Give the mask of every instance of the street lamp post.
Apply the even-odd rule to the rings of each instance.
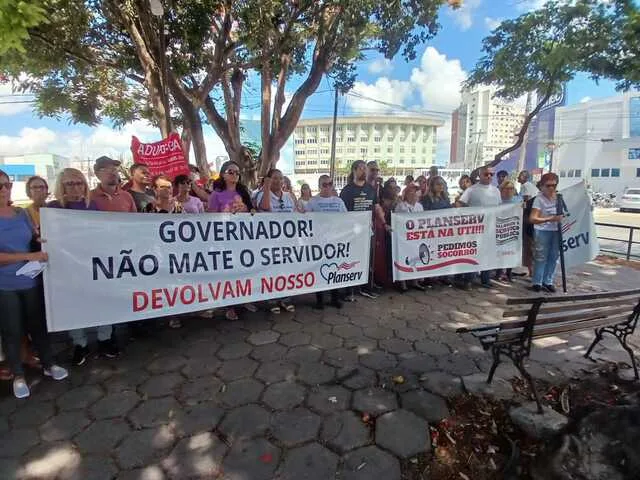
[[[168,96],[167,84],[168,82],[168,64],[166,56],[166,37],[164,17],[165,11],[161,0],[149,0],[149,4],[152,15],[157,18],[160,24],[160,50],[161,52],[158,59],[161,75],[161,87],[162,101],[165,107],[165,113],[167,120],[167,136],[170,132],[170,106]]]

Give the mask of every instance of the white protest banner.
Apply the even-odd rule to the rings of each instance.
[[[133,214],[46,209],[42,209],[42,237],[50,260],[44,276],[48,329],[54,331],[117,323],[258,301],[362,284],[368,281],[371,213],[256,214],[211,214],[193,215],[171,214]]]
[[[593,214],[591,208],[591,201],[587,192],[584,182],[580,182],[560,191],[566,207],[565,219],[562,224],[563,240],[563,248],[566,268],[584,264],[594,259],[599,254],[599,246]]]
[[[392,227],[393,277],[394,281],[472,272],[501,268],[512,268],[520,265],[522,244],[522,208],[520,204],[508,204],[503,206],[479,208],[455,208],[413,213],[392,214]]]

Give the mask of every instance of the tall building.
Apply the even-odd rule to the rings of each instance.
[[[428,168],[435,163],[437,128],[445,124],[443,120],[427,117],[356,116],[338,118],[336,130],[336,170],[345,170],[355,160],[375,160],[383,167],[405,171]],[[330,168],[332,129],[332,118],[300,120],[294,132],[294,146],[295,174],[327,172]]]
[[[454,111],[452,117],[451,150],[450,167],[455,168],[460,168],[471,170],[480,165],[490,162],[501,151],[514,143],[515,139],[514,134],[522,125],[524,118],[524,107],[513,103],[509,103],[494,97],[496,89],[491,86],[479,86],[469,90],[463,90],[460,107]]]
[[[627,187],[640,187],[640,93],[634,92],[608,98],[557,108],[555,118],[555,129],[553,141],[548,144],[552,157],[552,170],[560,176],[561,184],[568,184],[585,179],[595,192],[616,193],[619,197]]]

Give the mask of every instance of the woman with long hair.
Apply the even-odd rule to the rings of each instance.
[[[514,204],[521,203],[521,197],[516,192],[515,184],[509,180],[504,180],[498,187],[500,191],[503,204]],[[496,270],[495,280],[512,283],[512,271],[511,267],[506,269],[502,269]]]
[[[45,179],[39,176],[31,176],[26,183],[26,194],[32,202],[26,209],[27,212],[34,226],[39,230],[40,226],[40,208],[44,207],[49,194],[48,188],[48,184]]]
[[[56,180],[54,188],[54,199],[46,205],[49,208],[58,208],[76,210],[97,210],[95,203],[90,200],[90,190],[85,177],[79,170],[72,168],[66,168],[61,171]],[[73,365],[79,366],[84,365],[89,355],[87,332],[90,329],[77,329],[69,331],[69,335],[74,345],[72,360]],[[97,338],[99,346],[105,345],[110,342],[113,329],[112,325],[97,326]]]
[[[27,398],[31,393],[25,378],[20,353],[24,327],[30,336],[39,355],[44,375],[51,377],[55,380],[62,380],[68,376],[67,370],[53,363],[53,358],[46,328],[44,301],[37,279],[16,273],[28,262],[33,261],[45,262],[49,259],[45,251],[31,252],[32,242],[35,235],[34,227],[24,210],[11,206],[11,195],[12,183],[9,177],[4,171],[0,170],[0,312],[0,332],[8,364],[14,376],[13,383],[13,395],[18,398]]]
[[[152,181],[152,186],[155,196],[155,202],[147,205],[144,211],[147,213],[184,213],[183,205],[177,201],[173,194],[173,183],[169,177],[161,174],[154,177]]]
[[[423,207],[419,200],[419,195],[420,185],[411,182],[410,184],[406,185],[401,196],[401,200],[396,205],[394,211],[396,213],[410,213],[421,212],[423,211]],[[412,280],[409,285],[413,288],[423,291],[426,289],[419,280]],[[406,292],[408,290],[407,281],[398,281],[398,287],[402,292]]]
[[[312,197],[312,192],[309,184],[306,183],[301,186],[301,193],[300,197],[297,202],[297,210],[301,213],[305,213],[307,210],[307,206]]]
[[[232,161],[228,161],[223,163],[220,169],[220,176],[213,183],[213,188],[209,197],[208,208],[208,212],[227,213],[245,213],[253,210],[252,200],[248,188],[241,182],[240,169],[238,164]],[[238,315],[234,307],[229,307],[226,311],[225,317],[229,320],[238,320]],[[244,304],[246,309],[252,312],[258,311],[252,303]]]
[[[193,183],[192,179],[186,175],[177,175],[174,179],[173,184],[176,192],[175,199],[176,203],[181,206],[185,213],[204,213],[204,207],[200,198],[193,196],[190,193],[192,189]]]
[[[422,198],[422,205],[424,210],[434,210],[447,208],[451,208],[451,203],[447,192],[445,180],[441,176],[436,176],[431,178],[427,195]]]
[[[556,191],[559,179],[555,173],[550,172],[543,175],[540,181],[541,191],[534,199],[529,220],[534,226],[534,241],[533,252],[534,264],[532,282],[534,292],[540,292],[543,288],[549,292],[555,292],[554,279],[556,267],[559,256],[559,248],[560,234],[558,230],[559,224],[563,219],[563,215],[558,215],[558,199]]]

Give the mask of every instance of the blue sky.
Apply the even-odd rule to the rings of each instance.
[[[458,105],[460,84],[480,56],[482,40],[500,20],[514,17],[543,3],[541,0],[465,0],[462,9],[455,11],[443,7],[440,17],[441,28],[437,36],[427,44],[419,47],[417,59],[407,64],[400,56],[389,62],[377,56],[372,56],[358,65],[358,81],[353,91],[359,95],[418,110],[442,112],[442,118],[448,121],[448,114]],[[69,156],[94,157],[102,154],[127,155],[132,133],[146,141],[159,140],[159,131],[140,121],[116,132],[106,123],[96,128],[70,124],[66,119],[39,118],[31,114],[29,104],[1,104],[13,100],[6,85],[0,87],[0,154],[39,153],[48,151]],[[612,82],[602,82],[598,85],[583,75],[579,75],[568,87],[568,104],[616,95]],[[340,99],[339,115],[374,113],[392,115],[402,111],[400,107],[389,107],[354,96],[348,96]],[[302,117],[316,117],[331,116],[333,109],[333,94],[329,81],[323,80],[317,92],[308,101]],[[224,153],[222,144],[209,127],[205,126],[209,161]],[[448,158],[449,123],[438,132],[438,163],[445,163]],[[244,104],[256,104],[259,100],[259,82],[251,82],[245,93]],[[248,119],[257,119],[257,111],[246,110],[242,115]],[[286,90],[290,96],[298,82],[293,81]],[[289,161],[290,152],[286,151],[282,155]]]

